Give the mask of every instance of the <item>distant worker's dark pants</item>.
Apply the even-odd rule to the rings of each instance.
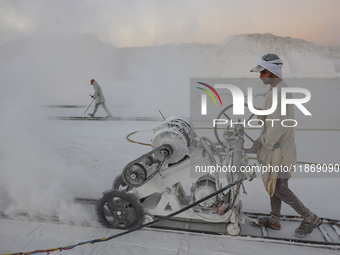
[[[101,105],[105,111],[106,111],[109,116],[111,116],[111,115],[108,109],[105,104],[106,103],[96,103],[95,106],[93,113],[94,116],[97,111],[100,104]]]
[[[299,214],[307,221],[312,221],[314,214],[307,208],[304,205],[297,197],[288,187],[289,173],[279,173],[279,176],[278,176],[274,194],[270,199],[271,205],[270,221],[274,223],[276,222],[280,222],[281,210],[282,201],[289,205]]]

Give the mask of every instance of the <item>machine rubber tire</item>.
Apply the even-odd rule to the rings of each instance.
[[[123,229],[134,229],[142,225],[144,217],[143,211],[141,206],[137,199],[131,194],[120,191],[115,190],[111,190],[104,193],[103,197],[97,201],[96,206],[96,211],[98,218],[102,225],[108,228]],[[107,217],[107,216],[112,217],[112,222]]]

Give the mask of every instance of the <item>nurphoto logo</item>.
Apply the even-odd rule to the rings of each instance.
[[[303,104],[307,103],[311,99],[311,95],[310,91],[304,88],[294,87],[283,87],[280,94],[281,110],[281,114],[282,116],[286,115],[287,105],[295,105],[304,115],[308,116],[312,115]],[[196,82],[208,88],[216,95],[222,107],[222,100],[216,89],[226,89],[230,92],[232,97],[233,111],[233,115],[244,115],[245,101],[245,96],[240,88],[235,85],[229,84],[215,84],[214,87],[208,84],[201,82]],[[272,106],[268,109],[263,110],[261,109],[256,109],[253,104],[253,87],[247,87],[247,106],[252,114],[260,116],[266,116],[272,114],[277,109],[278,103],[278,91],[275,86],[272,90]],[[282,120],[265,118],[264,120],[258,119],[248,120],[247,123],[249,127],[259,127],[263,126],[265,122],[271,122],[273,127],[275,122],[280,121],[283,127],[295,127],[299,123],[294,119],[286,119]],[[216,106],[217,104],[215,98],[209,90],[198,87],[197,88],[207,92],[201,95],[201,115],[207,115],[207,94],[211,96]],[[246,120],[235,122],[230,119],[213,119],[213,126],[220,124],[226,124],[230,122],[231,128],[233,124],[241,124],[246,125]],[[305,96],[302,98],[288,98],[287,93],[299,93]],[[257,125],[254,125],[255,121]]]

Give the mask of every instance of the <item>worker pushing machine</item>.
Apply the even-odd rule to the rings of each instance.
[[[304,219],[300,225],[295,231],[295,236],[302,237],[309,234],[322,223],[318,216],[309,210],[288,187],[288,181],[291,176],[291,172],[280,172],[270,171],[262,173],[262,178],[265,187],[270,196],[271,212],[269,217],[262,217],[257,219],[252,225],[268,227],[277,230],[281,230],[280,218],[282,201],[291,206]],[[262,128],[260,137],[254,143],[252,149],[256,151],[258,162],[263,166],[285,166],[296,165],[296,157],[295,134],[294,127],[284,127],[281,125],[272,125],[266,121]],[[278,93],[278,107],[274,112],[266,116],[259,116],[262,120],[269,119],[294,119],[294,105],[291,104],[287,105],[287,111],[286,115],[281,115],[281,88],[288,87],[282,77],[282,69],[283,61],[275,54],[266,54],[257,60],[257,66],[250,70],[252,72],[260,72],[260,78],[264,84],[270,85],[264,101],[263,111],[269,109],[272,105],[272,89],[276,86]],[[291,93],[287,93],[287,98],[292,98]]]

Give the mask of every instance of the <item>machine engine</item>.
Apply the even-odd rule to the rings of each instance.
[[[173,164],[178,162],[185,158],[189,154],[191,146],[195,146],[196,142],[195,138],[196,136],[193,126],[190,121],[185,118],[181,117],[174,116],[168,118],[158,127],[154,131],[154,136],[152,140],[152,148],[154,149],[164,144],[169,144],[172,148],[173,152],[170,158],[167,159],[166,163]],[[164,157],[160,151],[156,151],[154,155],[158,160],[162,160]]]

